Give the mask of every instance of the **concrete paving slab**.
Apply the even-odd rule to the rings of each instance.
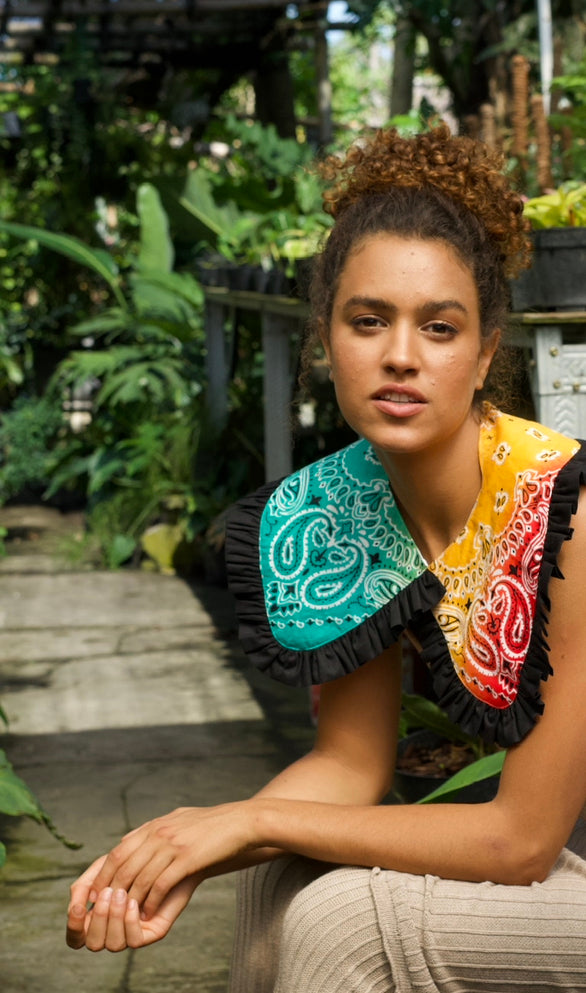
[[[201,645],[208,645],[216,632],[214,624],[201,623],[165,628],[154,625],[146,629],[127,626],[106,628],[60,628],[8,629],[0,630],[0,663],[3,669],[4,681],[17,677],[23,663],[41,660],[50,661],[63,661],[91,656],[136,653],[151,650],[165,651],[169,648],[195,648]]]
[[[38,543],[25,571],[14,564],[27,558],[26,545],[4,562],[0,577],[0,697],[11,718],[10,734],[0,735],[0,741],[20,775],[27,781],[64,835],[84,845],[79,851],[65,848],[40,826],[26,819],[0,819],[0,836],[8,843],[8,861],[0,876],[0,990],[4,993],[185,993],[223,993],[226,987],[233,921],[234,878],[220,878],[203,885],[163,943],[135,952],[96,955],[66,948],[62,934],[70,884],[96,856],[111,848],[126,831],[147,819],[184,804],[207,805],[250,796],[287,763],[307,749],[311,740],[306,691],[291,691],[252,671],[235,641],[233,605],[227,591],[143,572],[94,573],[63,571],[52,554],[40,555]],[[25,525],[39,527],[48,518],[25,514]],[[16,513],[10,526],[19,527]]]
[[[178,577],[138,571],[132,571],[25,575],[6,573],[0,577],[0,628],[21,630],[50,628],[119,627],[128,624],[131,617],[133,626],[151,627],[153,623],[162,628],[202,623],[209,626],[209,615],[194,596],[189,586]]]
[[[52,575],[57,571],[66,571],[77,572],[81,570],[77,564],[69,563],[56,553],[50,556],[39,551],[34,554],[13,554],[8,558],[0,558],[0,574]],[[90,571],[89,565],[86,571]]]
[[[226,653],[221,644],[213,643],[188,651],[170,650],[139,655],[116,655],[46,664],[43,678],[21,684],[17,691],[4,693],[4,703],[12,733],[19,734],[72,732],[92,729],[140,727],[162,724],[194,724],[226,720],[260,719],[262,714],[242,676],[226,665]],[[20,674],[26,679],[27,667],[24,663]],[[37,662],[34,666],[38,678],[40,668]]]

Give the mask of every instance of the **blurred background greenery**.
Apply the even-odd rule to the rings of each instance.
[[[586,25],[582,4],[566,0],[553,2],[553,86],[543,94],[543,41],[533,0],[499,4],[489,0],[356,0],[346,3],[207,0],[197,8],[124,0],[97,0],[90,10],[66,0],[56,21],[48,4],[14,0],[0,35],[0,502],[40,501],[85,511],[86,533],[78,551],[97,567],[116,567],[148,563],[144,534],[160,524],[182,550],[174,564],[187,574],[202,568],[206,544],[221,545],[222,511],[263,480],[262,393],[263,364],[258,319],[238,313],[228,401],[229,415],[219,434],[207,418],[203,285],[211,280],[247,279],[246,288],[266,291],[269,274],[280,293],[296,295],[300,260],[311,258],[328,232],[316,165],[326,152],[345,146],[353,136],[390,122],[409,133],[440,116],[453,128],[501,146],[524,195],[574,196],[570,222],[583,223],[586,164]],[[345,429],[316,366],[311,424],[295,417],[296,466],[344,442]]]

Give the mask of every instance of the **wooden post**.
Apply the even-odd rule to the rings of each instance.
[[[329,68],[328,45],[326,33],[327,24],[325,20],[319,19],[315,25],[315,59],[318,105],[319,133],[318,137],[320,148],[329,145],[332,139],[332,111],[331,107],[332,97],[331,83],[329,76]]]
[[[262,315],[262,345],[264,356],[265,370],[263,379],[264,401],[264,425],[265,477],[267,482],[280,478],[292,472],[291,396],[290,341],[296,322],[284,316],[264,311]]]
[[[212,428],[219,431],[224,427],[228,413],[228,401],[227,392],[229,373],[226,351],[224,325],[227,314],[227,310],[224,304],[206,299],[205,310],[206,358],[207,386],[207,411]]]

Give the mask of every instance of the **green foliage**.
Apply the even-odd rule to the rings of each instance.
[[[530,199],[524,204],[524,214],[531,222],[533,228],[538,229],[557,227],[586,226],[586,183],[567,182],[563,184],[554,192]]]
[[[559,98],[564,98],[567,104],[565,111],[551,114],[549,124],[560,135],[571,135],[571,143],[558,139],[559,148],[556,153],[561,163],[560,168],[564,176],[586,179],[586,55],[573,72],[556,78],[553,82],[553,88]]]
[[[452,742],[467,745],[475,757],[474,761],[447,780],[442,785],[419,801],[420,803],[443,802],[457,798],[461,790],[476,783],[500,774],[506,753],[505,751],[487,747],[481,737],[468,735],[449,719],[444,711],[434,702],[418,694],[409,694],[405,692],[402,695],[402,707],[400,727],[401,737],[416,729],[424,729],[432,731],[442,739]]]
[[[64,433],[52,450],[49,464],[52,479],[45,496],[52,497],[61,487],[84,484],[89,502],[88,524],[95,529],[106,564],[115,567],[132,555],[142,528],[161,512],[164,501],[174,492],[183,495],[186,513],[192,512],[189,495],[192,484],[193,425],[198,416],[203,377],[202,291],[191,274],[171,271],[174,254],[166,215],[157,192],[150,184],[140,184],[137,196],[137,211],[140,222],[138,253],[128,253],[120,270],[108,253],[97,251],[72,237],[16,225],[5,225],[12,235],[35,240],[93,270],[114,294],[116,302],[70,328],[68,332],[85,346],[72,351],[58,366],[51,385],[51,395],[75,397],[79,390],[93,391],[92,419],[82,434]],[[43,452],[43,470],[47,468],[47,452]],[[182,457],[176,454],[183,445]]]
[[[4,752],[0,748],[0,815],[13,817],[26,816],[46,827],[55,838],[69,848],[77,849],[81,847],[79,844],[68,840],[60,834],[49,816],[26,784],[15,772]],[[4,864],[6,857],[6,849],[4,844],[0,841],[0,867]]]
[[[332,114],[337,129],[350,127],[359,130],[366,124],[387,122],[389,115],[391,67],[391,32],[395,19],[395,14],[386,4],[371,12],[368,23],[363,25],[360,31],[344,33],[330,48],[330,78],[332,86]],[[347,136],[341,136],[343,141],[347,144]]]
[[[331,218],[323,212],[321,204],[322,183],[315,169],[313,153],[309,146],[278,136],[274,127],[239,121],[229,115],[223,125],[226,139],[231,142],[230,153],[225,159],[200,160],[195,168],[188,173],[180,203],[193,219],[193,239],[202,241],[227,259],[260,264],[267,269],[279,263],[290,268],[294,260],[314,255],[331,224]]]
[[[120,293],[117,276],[119,272],[114,261],[106,251],[92,249],[74,237],[55,233],[46,230],[4,221],[0,221],[0,230],[16,237],[32,242],[33,251],[36,243],[59,253],[69,258],[76,263],[87,266],[108,283],[110,288],[123,307],[124,299]]]
[[[51,470],[51,451],[64,425],[61,404],[55,396],[49,395],[40,398],[21,395],[16,400],[11,410],[0,415],[0,503],[28,492],[39,494],[48,486]]]
[[[137,210],[140,227],[140,251],[137,262],[138,271],[148,272],[150,271],[167,274],[172,271],[174,263],[174,248],[170,237],[168,219],[166,214],[162,207],[159,194],[155,187],[148,183],[142,183],[139,187],[137,193]]]
[[[481,757],[455,774],[439,787],[416,802],[423,804],[449,801],[456,799],[462,790],[484,780],[500,775],[506,756],[505,750]]]

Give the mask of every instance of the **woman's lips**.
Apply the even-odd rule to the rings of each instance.
[[[376,392],[372,398],[376,407],[388,416],[399,417],[409,417],[421,412],[426,404],[425,398],[416,390],[402,388],[385,388]]]

